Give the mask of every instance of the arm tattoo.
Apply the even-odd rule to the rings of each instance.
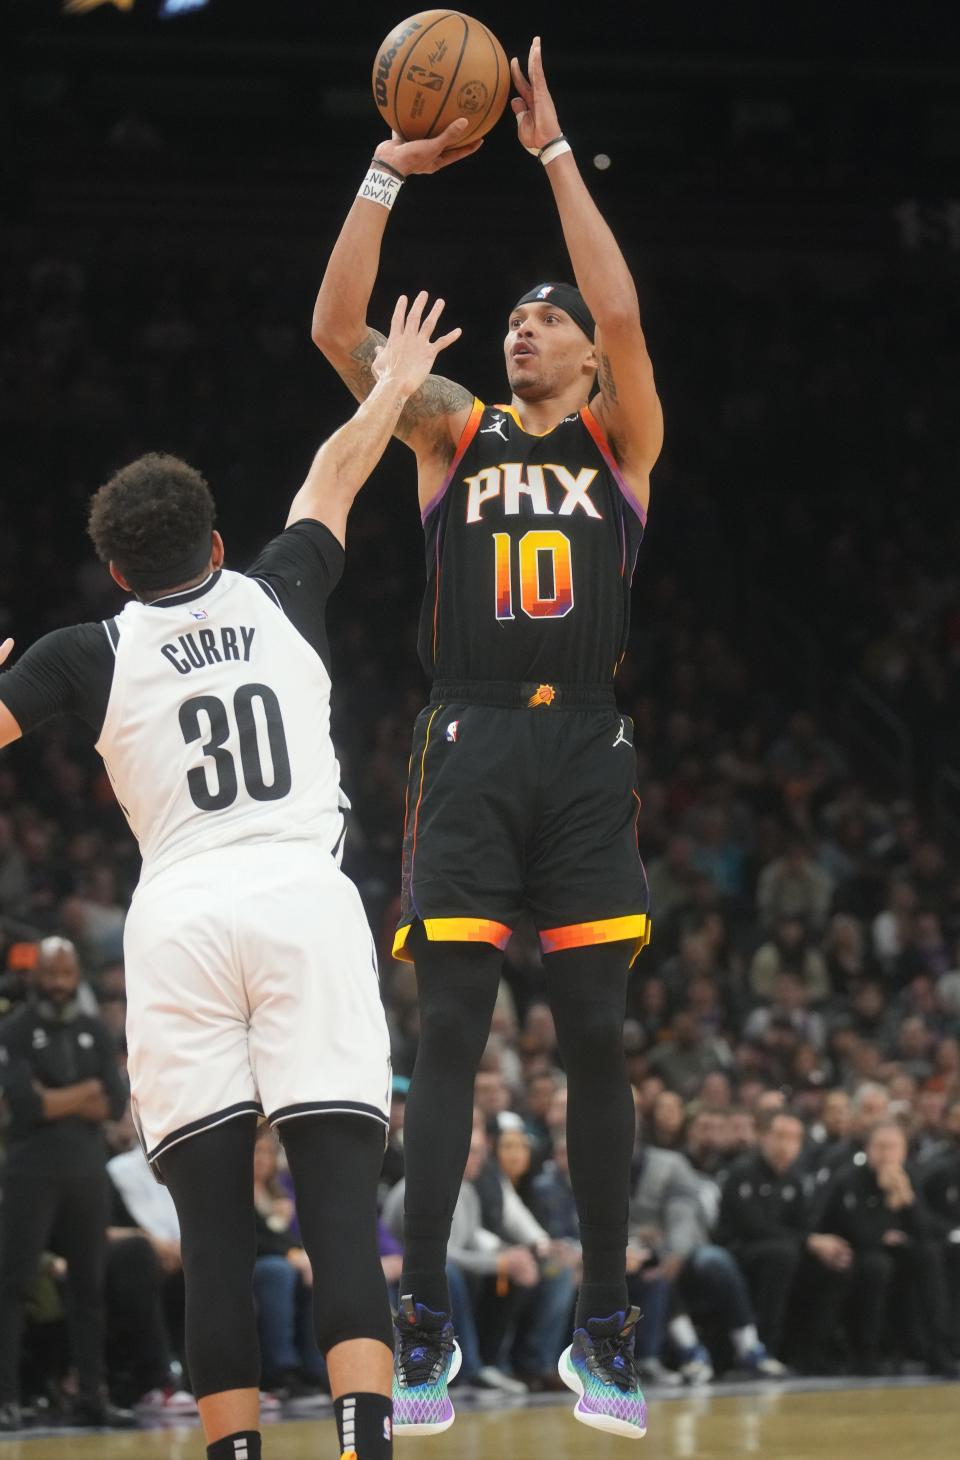
[[[396,434],[405,440],[416,431],[423,429],[428,436],[432,431],[439,437],[443,435],[441,417],[471,407],[474,398],[471,392],[445,377],[430,374],[417,391],[408,399],[397,426]],[[365,338],[350,354],[351,366],[340,373],[357,398],[365,399],[377,382],[371,365],[377,349],[386,344],[386,336],[370,328]]]
[[[619,401],[611,364],[608,355],[601,351],[599,363],[599,371],[601,391],[611,404],[615,404]]]

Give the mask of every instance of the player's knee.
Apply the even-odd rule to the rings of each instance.
[[[420,1040],[431,1055],[441,1057],[450,1063],[459,1066],[478,1062],[488,1040],[490,1019],[487,1009],[475,1007],[473,1001],[452,994],[448,997],[435,996],[420,1004]]]
[[[623,1064],[623,1012],[604,1003],[580,1002],[568,1018],[559,1017],[557,1021],[562,1053],[567,1072],[575,1077],[579,1068],[588,1075],[611,1069],[620,1069]]]

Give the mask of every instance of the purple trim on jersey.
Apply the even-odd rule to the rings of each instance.
[[[645,528],[648,514],[632,493],[618,465],[600,424],[596,419],[589,406],[584,406],[581,411],[581,418],[604,459],[622,494]]]
[[[452,482],[458,467],[477,432],[485,408],[484,403],[475,397],[471,413],[460,436],[452,462],[437,493],[421,512],[421,520],[424,525],[427,518],[438,506],[446,494]]]

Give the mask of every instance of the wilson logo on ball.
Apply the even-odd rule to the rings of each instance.
[[[419,21],[411,20],[404,27],[399,34],[394,37],[391,44],[385,45],[378,57],[376,65],[374,85],[375,98],[378,106],[385,107],[388,99],[387,84],[393,64],[400,49],[407,40],[421,28]]]

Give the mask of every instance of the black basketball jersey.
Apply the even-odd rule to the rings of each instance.
[[[629,495],[600,426],[588,407],[567,417],[546,436],[528,434],[512,407],[487,407],[477,400],[441,489],[423,513],[428,581],[421,618],[419,646],[422,663],[435,680],[603,684],[611,682],[625,649],[629,627],[631,581],[646,519],[640,505]]]

